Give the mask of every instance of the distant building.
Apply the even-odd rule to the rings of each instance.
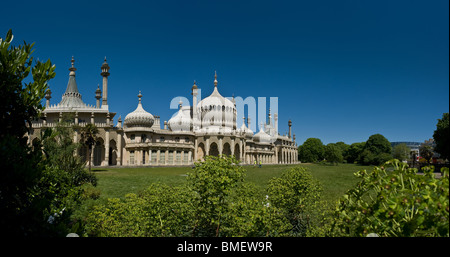
[[[411,152],[417,156],[419,156],[419,149],[422,143],[418,142],[391,142],[391,147],[393,147],[400,144],[406,144],[406,146],[410,148]]]

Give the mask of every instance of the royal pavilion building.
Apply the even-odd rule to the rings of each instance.
[[[292,122],[288,121],[289,129],[288,135],[280,135],[277,130],[277,114],[272,115],[269,110],[268,119],[255,134],[250,128],[250,119],[242,117],[243,123],[241,127],[236,127],[237,115],[236,104],[233,97],[231,100],[219,94],[217,74],[215,74],[213,91],[209,96],[203,99],[197,99],[199,89],[195,83],[191,88],[192,100],[192,106],[186,106],[180,101],[178,111],[167,121],[161,124],[160,117],[151,113],[144,108],[147,100],[140,92],[137,96],[137,106],[135,110],[127,115],[123,120],[119,117],[115,125],[113,121],[117,113],[110,112],[107,98],[108,92],[108,86],[109,66],[105,59],[101,66],[102,90],[99,85],[95,91],[96,105],[85,104],[78,90],[73,56],[72,58],[67,87],[60,102],[56,104],[51,104],[51,90],[46,91],[46,106],[41,118],[32,123],[30,142],[40,135],[43,129],[54,127],[65,117],[72,117],[70,121],[74,126],[74,141],[78,142],[80,138],[80,128],[88,124],[94,124],[98,129],[97,141],[90,156],[93,166],[154,166],[191,165],[196,161],[202,161],[206,155],[232,155],[243,164],[290,164],[297,163],[298,155],[295,137],[291,132]],[[84,157],[87,150],[82,148],[79,154]]]

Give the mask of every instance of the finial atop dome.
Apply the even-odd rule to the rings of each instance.
[[[76,68],[74,66],[74,61],[75,63],[74,56],[72,56],[71,63],[71,67],[69,68],[70,74],[68,75],[75,75]]]
[[[141,101],[142,95],[140,90],[138,95],[139,103],[140,105],[141,103]]]
[[[215,76],[214,84],[216,88],[218,83],[217,78],[217,73],[215,70],[215,75],[214,78]]]
[[[182,107],[182,103],[183,103],[180,97],[179,106],[180,111]]]

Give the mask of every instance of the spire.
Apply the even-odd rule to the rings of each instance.
[[[71,63],[71,67],[69,69],[70,73],[68,74],[71,76],[75,76],[75,71],[77,70],[74,66],[74,61],[75,63],[74,56],[72,56]]]
[[[215,70],[215,77],[214,75],[215,79],[214,81],[214,85],[216,88],[218,83],[217,78],[217,73]]]
[[[62,101],[58,104],[63,107],[86,107],[86,105],[82,100],[81,94],[79,93],[75,77],[75,71],[78,70],[74,67],[74,63],[75,61],[73,55],[71,61],[71,66],[69,69],[70,73],[69,74],[69,79],[67,87],[65,92],[62,97]]]

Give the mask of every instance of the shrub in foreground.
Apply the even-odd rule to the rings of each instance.
[[[449,176],[448,169],[444,167],[442,178],[435,178],[432,168],[425,169],[424,175],[417,174],[417,169],[408,168],[406,164],[394,159],[379,167],[374,167],[371,173],[364,170],[359,171],[355,175],[361,178],[360,182],[352,189],[347,192],[340,201],[335,213],[335,219],[330,235],[339,236],[365,236],[370,233],[375,233],[381,236],[398,236],[402,237],[417,236],[449,236]]]

